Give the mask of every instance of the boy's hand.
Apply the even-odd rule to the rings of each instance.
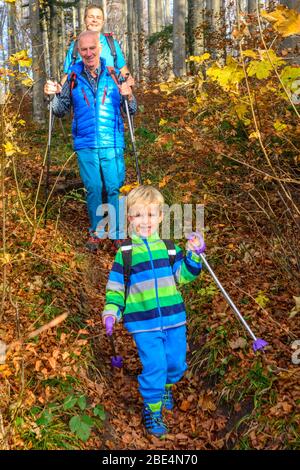
[[[106,316],[104,320],[106,331],[107,336],[111,336],[113,333],[115,321],[115,317],[114,317],[110,315],[108,316]]]
[[[186,245],[186,250],[188,251],[192,251],[199,255],[200,254],[205,252],[206,246],[204,239],[200,232],[192,232],[192,233],[188,235],[188,241]]]

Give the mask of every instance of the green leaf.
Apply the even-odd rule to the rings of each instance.
[[[53,418],[53,416],[51,412],[47,409],[42,413],[41,417],[36,420],[36,424],[39,426],[43,425],[46,426],[50,424]]]
[[[24,423],[24,419],[21,417],[17,417],[15,420],[15,426],[18,427],[22,427]]]
[[[74,433],[77,437],[83,441],[87,441],[90,435],[91,429],[93,425],[93,421],[92,420],[89,416],[85,415],[81,416],[74,416],[70,419],[69,424],[70,429],[72,433]]]
[[[77,402],[81,410],[85,410],[87,405],[86,398],[84,395],[82,395],[78,398]]]
[[[64,401],[63,406],[64,410],[66,410],[70,409],[74,407],[77,401],[77,398],[73,395],[68,395]]]
[[[105,413],[103,406],[99,405],[96,405],[93,410],[93,412],[94,416],[100,417],[99,418],[103,421],[104,421],[106,416]]]

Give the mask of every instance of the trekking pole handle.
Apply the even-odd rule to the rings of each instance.
[[[105,324],[106,332],[107,336],[112,336],[114,328],[114,325],[115,321],[113,316],[108,316],[105,320]]]

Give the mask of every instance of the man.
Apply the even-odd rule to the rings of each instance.
[[[113,209],[110,214],[110,230],[109,237],[115,240],[119,238],[119,189],[125,180],[124,147],[124,125],[121,112],[125,97],[128,101],[129,109],[132,115],[136,110],[136,101],[132,94],[131,85],[131,79],[119,85],[113,68],[106,68],[100,57],[101,49],[98,32],[86,31],[79,35],[78,42],[78,47],[82,60],[72,66],[68,79],[62,87],[57,82],[47,81],[44,90],[47,95],[56,94],[52,102],[53,113],[58,117],[62,117],[73,107],[74,114],[72,126],[72,131],[74,146],[78,159],[80,174],[87,192],[87,204],[90,223],[90,238],[85,246],[91,251],[96,251],[101,240],[107,236],[101,223],[103,219],[103,210],[101,212],[103,184],[105,187],[109,208]]]

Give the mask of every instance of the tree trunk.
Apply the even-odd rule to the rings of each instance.
[[[173,3],[173,69],[175,76],[180,77],[186,74],[186,65],[185,61],[186,57],[185,42],[185,28],[186,6],[186,0],[174,0]]]
[[[127,2],[123,0],[106,0],[106,23],[105,30],[108,32],[113,32],[115,37],[120,43],[122,47],[123,51],[128,50],[126,47],[126,43],[128,43],[128,38],[125,34],[128,28],[128,16],[129,12],[127,9],[127,16],[126,13],[126,8]]]
[[[145,76],[145,41],[144,18],[144,1],[142,0],[138,0],[137,3],[137,15],[138,37],[138,54],[139,74],[139,78],[140,82],[144,80]]]
[[[16,43],[16,37],[17,33],[16,28],[16,4],[9,4],[8,25],[8,57],[17,52]],[[14,94],[20,92],[20,87],[17,80],[16,80],[15,76],[11,76],[9,80],[9,87],[10,91]],[[19,69],[18,65],[9,67],[15,72],[13,73],[18,74]]]
[[[205,0],[188,0],[188,15],[189,37],[189,51],[191,55],[202,55],[204,52],[204,18],[205,4]]]
[[[257,1],[255,0],[247,0],[247,7],[248,13],[252,13],[256,11],[257,9]]]
[[[167,25],[171,24],[172,22],[170,7],[170,0],[164,0],[164,10],[163,8],[164,16],[164,24]]]
[[[84,17],[84,10],[86,5],[86,1],[84,0],[79,0],[78,7],[77,5],[78,20],[78,24],[79,32],[81,32],[85,30]]]
[[[33,120],[38,123],[45,123],[45,111],[43,87],[45,82],[44,57],[43,42],[43,37],[40,22],[40,9],[38,0],[29,0],[30,13],[31,31],[32,53],[32,70],[34,83],[33,86]]]
[[[162,30],[164,26],[165,22],[164,24],[163,4],[163,0],[156,0],[156,31],[158,32]]]
[[[49,44],[49,38],[48,23],[47,12],[48,11],[44,10],[41,22],[42,26],[42,33],[44,48],[44,67],[46,76],[50,77],[51,73],[50,55]]]
[[[156,28],[156,0],[148,0],[148,32],[149,38],[157,31]],[[156,75],[157,59],[157,47],[156,43],[149,43],[149,76],[150,80],[153,80]]]
[[[50,11],[50,48],[51,54],[50,52],[51,73],[51,77],[58,80],[60,70],[59,69],[59,65],[58,56],[59,52],[58,35],[58,25],[57,8],[51,1],[49,5]]]

